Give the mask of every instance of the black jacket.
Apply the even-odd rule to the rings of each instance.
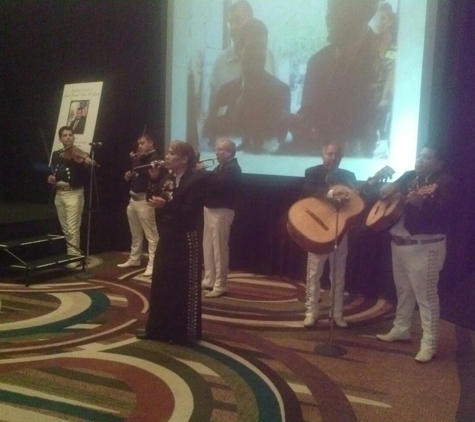
[[[305,172],[305,179],[302,193],[302,197],[309,197],[313,196],[322,198],[326,197],[332,185],[340,184],[353,189],[356,186],[357,182],[355,174],[347,170],[338,168],[336,171],[330,173],[322,164],[314,167],[307,168]]]
[[[194,231],[198,229],[202,215],[205,179],[203,175],[192,170],[188,170],[181,176],[178,188],[174,188],[170,194],[166,195],[165,190],[171,185],[174,177],[171,173],[161,179],[158,190],[162,192],[163,197],[168,197],[168,201],[164,208],[156,210],[156,215],[157,225],[159,233],[164,230],[179,233]]]
[[[235,209],[236,196],[239,188],[242,171],[235,157],[224,164],[217,166],[213,171],[206,174],[206,191],[204,203],[204,206],[208,208],[220,208]]]
[[[63,157],[64,150],[62,149],[53,152],[51,162],[51,166],[52,172],[56,179],[56,182],[62,181],[68,183],[73,188],[80,188],[87,184],[89,173],[89,168],[85,165],[84,161],[78,162],[72,159],[68,160]]]
[[[405,214],[404,227],[411,235],[422,234],[446,234],[453,214],[454,202],[454,181],[452,177],[445,173],[441,172],[435,173],[427,178],[427,180],[418,180],[415,171],[407,171],[395,183],[398,191],[404,195],[408,194],[412,185],[420,186],[428,184],[436,184],[434,194],[425,198],[420,208],[406,202],[405,209]]]

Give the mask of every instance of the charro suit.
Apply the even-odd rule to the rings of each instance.
[[[68,254],[73,255],[77,255],[81,253],[80,249],[80,229],[84,204],[84,185],[87,183],[89,172],[84,162],[77,163],[74,159],[66,159],[64,156],[64,149],[53,151],[51,162],[52,173],[55,177],[56,182],[55,189],[55,198],[54,202],[56,207],[62,231],[68,243],[67,248]]]
[[[221,164],[212,172],[207,173],[207,179],[206,192],[204,204],[204,218],[203,249],[205,273],[202,283],[203,287],[212,289],[216,292],[223,293],[227,291],[227,281],[229,257],[229,247],[228,245],[231,226],[234,219],[234,211],[237,192],[239,188],[240,180],[242,171],[235,157],[228,161],[228,162]]]
[[[330,276],[332,287],[335,291],[334,318],[341,318],[343,311],[343,302],[345,275],[346,258],[348,253],[348,239],[346,233],[341,240],[336,253],[336,278],[333,274],[333,263],[334,257],[333,253],[330,254],[318,255],[308,252],[306,282],[306,316],[317,319],[319,314],[318,304],[320,297],[320,279],[323,273],[325,263],[329,258],[331,269]],[[317,166],[306,169],[302,197],[309,197],[314,196],[320,198],[324,198],[328,196],[332,186],[338,184],[353,188],[356,184],[356,178],[353,172],[342,169],[337,169],[331,172],[321,164]]]
[[[411,190],[416,190],[425,185],[435,187],[433,194],[426,197],[420,207],[406,203],[404,213],[400,220],[390,229],[393,271],[398,300],[396,316],[392,333],[398,337],[405,338],[409,337],[412,317],[417,302],[419,309],[423,332],[420,348],[435,353],[437,346],[440,308],[437,288],[439,279],[439,273],[443,267],[446,254],[446,235],[450,221],[451,209],[454,203],[453,194],[455,190],[452,177],[439,171],[423,179],[417,176],[415,171],[408,171],[395,182],[398,191],[405,195]]]

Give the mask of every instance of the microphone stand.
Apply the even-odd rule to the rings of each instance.
[[[88,217],[87,229],[86,246],[86,251],[84,268],[83,272],[76,275],[76,278],[82,280],[87,280],[93,277],[93,274],[88,271],[90,251],[90,241],[91,225],[92,213],[93,181],[95,173],[94,169],[96,164],[94,160],[96,147],[102,146],[101,142],[90,142],[91,148],[91,159],[92,161],[90,178],[89,189]]]
[[[344,200],[333,200],[332,202],[336,211],[335,232],[335,236],[333,252],[333,259],[331,275],[331,293],[330,320],[330,330],[329,337],[327,342],[318,344],[314,347],[314,351],[319,355],[335,357],[341,356],[346,354],[347,350],[340,346],[333,344],[334,318],[334,307],[335,301],[337,266],[336,267],[338,244],[338,227],[340,211],[347,202]]]

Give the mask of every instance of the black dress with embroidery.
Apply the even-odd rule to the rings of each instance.
[[[155,257],[150,296],[150,307],[148,320],[146,326],[146,336],[152,339],[164,341],[170,341],[180,344],[185,344],[195,342],[201,338],[201,253],[198,232],[199,223],[202,216],[204,188],[204,177],[188,169],[181,177],[179,187],[174,187],[174,176],[170,174],[161,180],[155,195],[159,194],[168,201],[165,207],[156,211],[157,226],[160,237]]]

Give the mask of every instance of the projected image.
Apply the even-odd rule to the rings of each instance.
[[[217,136],[234,136],[240,140],[238,149],[257,153],[272,151],[266,143],[277,138],[279,147],[283,146],[286,142],[290,117],[290,87],[266,70],[266,62],[269,55],[267,48],[267,29],[264,22],[252,18],[242,26],[233,39],[233,49],[239,48],[238,52],[241,76],[221,85],[211,77],[211,84],[216,88],[216,94],[211,96],[209,109],[204,132],[210,147],[214,148]],[[212,75],[222,74],[226,76],[226,62],[220,61],[218,56]]]
[[[395,62],[395,46],[396,34],[392,30],[396,21],[392,5],[388,2],[380,3],[375,16],[373,11],[376,2],[369,0],[361,1],[329,1],[326,15],[327,31],[329,44],[310,57],[307,63],[302,91],[301,107],[297,114],[291,146],[298,150],[308,150],[315,146],[319,149],[327,140],[335,140],[344,145],[346,156],[365,157],[382,156],[386,159],[390,129],[388,122],[392,101],[392,85]],[[369,26],[374,15],[374,29]],[[386,141],[384,148],[381,141]]]
[[[423,51],[404,52],[403,66],[412,66],[413,76],[397,82],[400,63],[398,40],[402,37],[398,30],[401,22],[406,22],[405,42],[424,44],[426,5],[421,2],[410,11],[406,8],[406,21],[399,15],[402,3],[408,4],[408,0],[282,0],[278,2],[263,0],[238,1],[193,0],[173,2],[173,51],[170,127],[171,137],[180,137],[185,122],[186,131],[185,138],[201,151],[203,157],[213,153],[216,140],[226,137],[234,139],[242,158],[255,165],[257,155],[262,161],[257,173],[287,174],[271,167],[284,163],[283,156],[295,160],[318,156],[324,143],[334,140],[344,146],[345,156],[356,160],[387,160],[396,153],[400,132],[394,130],[395,126],[404,124],[405,115],[419,105],[421,80],[416,78],[422,70]],[[398,88],[402,92],[413,88],[414,93],[400,101],[399,115],[394,106]],[[405,141],[415,146],[417,139],[417,126]],[[263,165],[262,156],[270,158]],[[408,71],[404,67],[400,75]]]
[[[86,123],[89,104],[89,100],[84,100],[82,101],[71,101],[70,107],[68,115],[68,120],[65,126],[69,126],[75,134],[84,134],[85,127]]]

